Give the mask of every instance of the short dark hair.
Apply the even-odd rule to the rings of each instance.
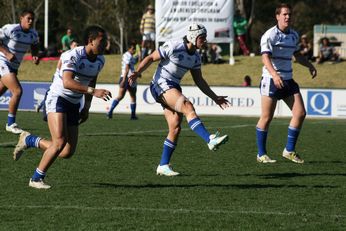
[[[30,14],[34,16],[35,18],[35,14],[33,10],[29,9],[26,9],[22,10],[22,11],[20,15],[22,17],[27,16],[25,15]]]
[[[291,10],[292,12],[292,8],[290,4],[284,3],[279,4],[276,8],[275,13],[277,15],[279,15],[281,13],[281,9],[283,8],[287,8]]]
[[[84,42],[86,46],[89,42],[89,39],[93,39],[92,40],[96,39],[99,35],[99,33],[107,34],[106,33],[106,31],[100,26],[96,25],[92,25],[87,27],[84,32]]]
[[[136,49],[136,43],[132,42],[128,45],[128,50],[132,48]]]

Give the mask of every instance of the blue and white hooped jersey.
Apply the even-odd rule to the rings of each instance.
[[[201,69],[201,59],[199,54],[196,50],[192,55],[187,52],[187,47],[182,38],[181,40],[174,40],[168,41],[158,48],[161,58],[161,60],[153,77],[153,83],[159,83],[163,81],[171,81],[180,84],[181,80],[186,72],[192,69]]]
[[[84,46],[80,46],[70,50],[66,51],[61,55],[60,60],[62,64],[60,69],[57,69],[54,75],[53,83],[51,84],[50,89],[55,94],[64,98],[70,102],[75,104],[80,102],[81,98],[83,97],[83,93],[72,91],[68,89],[64,88],[62,76],[64,71],[69,71],[74,73],[74,80],[80,83],[85,86],[88,86],[91,81],[97,78],[99,73],[103,67],[105,62],[104,56],[102,55],[97,56],[97,59],[93,62],[88,60]]]
[[[127,51],[127,52],[123,54],[122,59],[122,64],[121,77],[126,77],[124,76],[126,69],[126,65],[129,65],[129,71],[127,77],[131,75],[134,71],[135,70],[134,66],[136,62],[131,53]]]
[[[16,70],[18,69],[23,58],[25,54],[33,44],[34,45],[38,44],[38,34],[36,30],[32,29],[26,32],[21,28],[20,24],[8,24],[3,26],[0,30],[0,40],[2,41],[2,45],[6,48],[13,54],[16,56],[16,60],[11,62],[7,60],[6,56],[0,51],[0,61],[4,62],[12,68]]]
[[[299,50],[299,37],[297,32],[291,29],[289,29],[287,33],[282,32],[276,25],[265,32],[261,39],[261,54],[267,53],[271,55],[271,61],[274,68],[278,73],[284,80],[292,79],[292,57],[295,52]],[[262,72],[262,76],[266,78],[272,78],[272,77],[264,65]]]

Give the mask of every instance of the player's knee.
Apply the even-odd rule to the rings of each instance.
[[[304,120],[306,116],[306,111],[305,110],[301,110],[301,111],[296,112],[292,115],[295,117],[300,120]]]
[[[181,95],[176,102],[175,107],[175,111],[182,113],[186,116],[192,113],[194,113],[195,110],[192,104],[185,96]]]
[[[17,88],[11,90],[12,96],[13,97],[21,97],[22,95],[22,88],[21,87],[17,87]]]

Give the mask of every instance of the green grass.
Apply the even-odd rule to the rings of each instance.
[[[279,157],[285,143],[288,119],[273,119],[268,139],[268,148],[271,156],[279,161],[272,165],[262,165],[255,162],[256,149],[254,128],[258,118],[220,117],[202,117],[207,128],[213,131],[219,128],[222,133],[230,134],[230,141],[216,152],[211,152],[199,137],[189,130],[184,121],[180,140],[172,160],[173,168],[183,174],[179,177],[171,178],[155,176],[155,170],[160,158],[163,141],[166,135],[166,124],[162,116],[139,115],[139,121],[130,121],[128,115],[115,115],[114,120],[106,120],[103,114],[92,114],[86,124],[80,127],[79,144],[75,156],[68,160],[57,159],[48,172],[47,182],[53,186],[52,190],[42,191],[32,189],[27,186],[29,179],[40,159],[41,151],[29,148],[18,162],[14,162],[11,155],[17,136],[7,133],[1,128],[0,133],[0,230],[211,230],[346,230],[346,175],[345,171],[346,157],[343,144],[346,135],[345,120],[326,120],[310,119],[305,122],[297,148],[306,162],[302,165],[294,164]],[[47,126],[41,119],[41,115],[31,112],[20,112],[17,119],[19,124],[32,133],[49,137]],[[1,111],[0,120],[5,121],[7,112]]]
[[[213,64],[202,65],[202,71],[204,76],[210,85],[234,86],[240,86],[242,83],[245,75],[251,75],[253,82],[253,86],[258,86],[259,84],[262,68],[261,57],[244,57],[240,56],[236,58],[236,64],[232,66],[228,64],[221,64],[217,65]],[[346,62],[342,62],[337,64],[328,64],[316,65],[318,75],[313,81],[311,78],[308,70],[304,67],[295,63],[293,65],[294,77],[300,85],[301,87],[326,88],[346,88],[346,77],[345,73],[346,67]],[[19,77],[21,80],[32,81],[51,81],[51,79],[56,67],[56,61],[41,62],[39,66],[33,65],[31,61],[23,61],[19,71]],[[106,55],[106,64],[99,77],[99,83],[117,83],[120,74],[121,60],[119,55]],[[149,67],[147,71],[143,73],[143,77],[139,81],[140,84],[147,84],[150,82],[158,63],[154,63]],[[193,81],[189,73],[183,79],[182,84],[187,85],[192,85]]]

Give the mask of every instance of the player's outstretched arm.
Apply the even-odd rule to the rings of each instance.
[[[141,73],[145,71],[152,63],[160,60],[161,58],[161,57],[158,50],[156,50],[148,56],[143,59],[138,66],[136,71],[134,72],[130,75],[128,80],[130,85],[131,85],[136,82],[137,78],[141,76]]]
[[[208,84],[202,76],[201,70],[199,69],[197,69],[193,70],[193,69],[190,71],[194,81],[198,87],[203,93],[209,97],[223,109],[229,106],[229,103],[227,99],[226,100],[227,96],[219,96],[217,95],[213,92]]]

